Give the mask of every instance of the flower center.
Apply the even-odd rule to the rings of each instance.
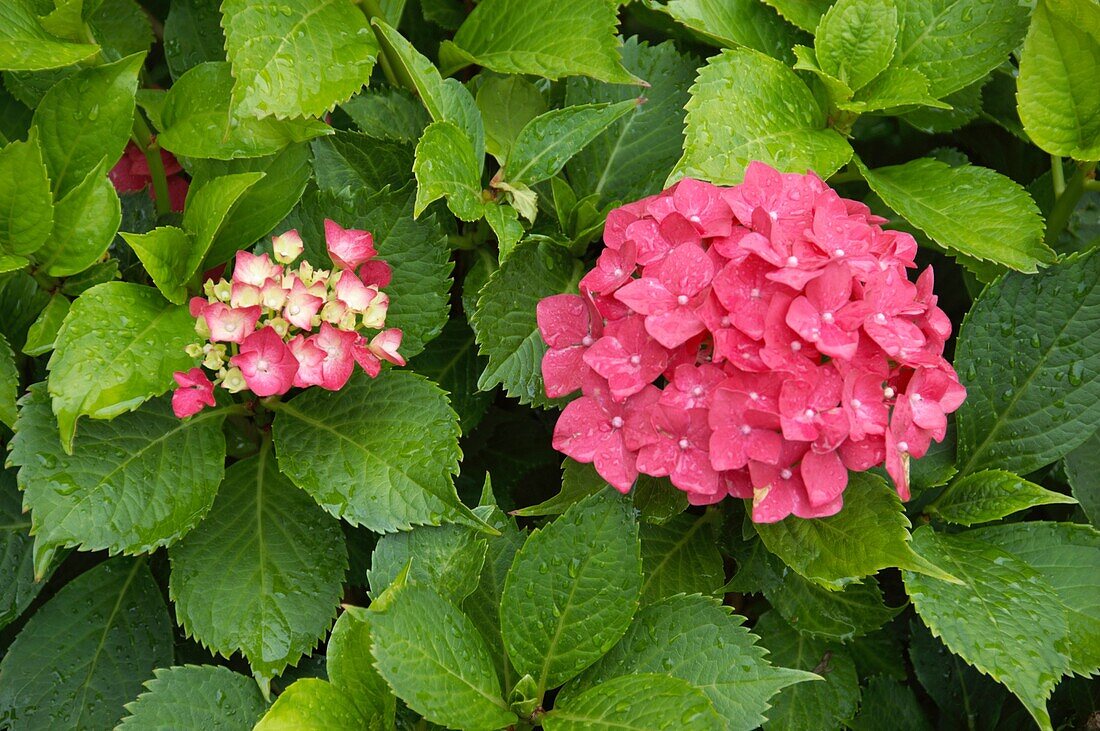
[[[301,311],[300,306],[296,305],[291,305],[288,309],[289,314],[293,316],[297,316]]]
[[[833,312],[827,311],[823,313],[821,317],[822,321],[828,324],[832,324],[835,319]]]
[[[799,260],[797,256],[792,255],[788,257],[787,261],[787,265],[791,267],[798,266]]]
[[[616,416],[611,419],[611,424],[613,428],[617,429],[622,427],[624,423],[622,417]]]
[[[792,476],[792,472],[789,468],[784,468],[780,473],[781,479],[785,480],[789,480]]]
[[[585,335],[582,339],[581,344],[586,347],[591,346],[593,342],[592,336]]]
[[[616,267],[613,272],[614,276],[618,277],[622,275],[624,270],[620,267]]]
[[[269,365],[268,361],[262,358],[256,361],[256,370],[262,372],[267,372]]]
[[[741,434],[748,436],[752,432],[752,428],[748,425],[741,425],[740,429]]]
[[[815,410],[808,408],[803,413],[804,418],[809,419],[813,419],[815,415]]]
[[[730,318],[727,316],[723,316],[720,322],[721,327],[725,328],[730,326],[731,322]]]
[[[703,387],[698,385],[693,388],[691,392],[693,396],[698,397],[703,395],[704,391]]]
[[[754,391],[750,391],[748,395],[749,397],[752,401],[756,401],[760,398],[758,393]]]
[[[850,404],[853,409],[857,409],[861,408],[862,404],[860,400],[854,398],[850,400]]]
[[[687,304],[689,300],[688,296],[682,294],[677,297],[677,303],[682,306]]]
[[[896,392],[892,387],[888,386],[883,389],[884,397],[887,399],[893,398]]]
[[[686,438],[682,438],[678,441],[678,445],[681,450],[686,450],[690,444]]]
[[[834,250],[834,256],[838,257],[842,257],[845,256],[845,252],[842,248],[838,248]]]
[[[898,450],[903,453],[908,452],[908,445],[906,441],[898,441],[897,446]]]
[[[761,295],[760,288],[752,288],[750,292],[750,297],[754,299],[759,299]]]
[[[235,322],[228,322],[224,324],[224,330],[228,333],[232,333],[236,331],[239,325]]]
[[[878,324],[885,324],[887,320],[886,316],[883,312],[879,312],[874,315],[874,321]]]
[[[633,365],[639,365],[641,361],[641,356],[636,354],[629,357],[629,362]]]
[[[910,400],[914,402],[918,402],[922,401],[922,396],[918,393],[914,393],[909,396]]]
[[[792,341],[790,345],[790,349],[795,352],[801,351],[802,345],[799,341]]]
[[[695,214],[694,214],[689,217],[690,221],[694,223],[700,223],[701,219],[699,215]]]

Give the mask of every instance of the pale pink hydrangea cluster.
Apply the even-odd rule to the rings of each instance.
[[[207,281],[204,286],[205,297],[193,297],[189,306],[198,332],[208,343],[188,346],[188,355],[202,359],[202,366],[216,374],[213,382],[199,366],[173,375],[178,386],[171,401],[177,417],[184,418],[215,404],[213,391],[215,384],[232,393],[250,391],[260,397],[285,394],[290,388],[316,386],[337,391],[347,383],[357,363],[371,378],[379,375],[382,360],[404,366],[405,361],[398,351],[402,338],[401,329],[384,327],[390,300],[383,290],[393,276],[390,267],[376,256],[370,232],[344,229],[332,220],[325,220],[326,245],[335,267],[332,271],[316,270],[305,260],[293,268],[305,246],[295,230],[273,237],[274,262],[268,255],[237,251],[230,280]],[[363,331],[378,331],[368,340]]]
[[[622,492],[629,491],[639,473],[669,478],[695,504],[712,504],[728,496],[752,499],[752,520],[773,523],[791,514],[809,519],[839,512],[849,470],[862,471],[884,463],[903,500],[909,498],[909,459],[924,456],[932,440],[944,439],[948,415],[961,405],[966,391],[942,353],[952,323],[936,304],[931,267],[910,283],[906,270],[915,267],[916,242],[909,234],[884,229],[864,204],[842,198],[814,174],[782,174],[764,164],[751,164],[741,185],[726,188],[687,178],[662,193],[611,211],[604,230],[605,250],[580,283],[580,293],[544,298],[537,307],[538,328],[549,347],[541,366],[549,398],[582,391],[561,413],[552,439],[555,448],[578,461],[593,464],[602,477]]]

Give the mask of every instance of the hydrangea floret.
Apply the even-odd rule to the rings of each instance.
[[[297,231],[292,230],[272,238],[273,259],[266,253],[236,252],[230,279],[208,279],[204,285],[205,297],[192,297],[189,310],[196,319],[196,330],[207,343],[188,345],[187,353],[201,362],[201,366],[173,374],[177,385],[171,400],[176,417],[185,418],[215,404],[214,387],[219,386],[230,393],[249,392],[258,397],[280,396],[292,389],[314,386],[337,391],[348,382],[357,364],[372,378],[380,374],[382,361],[404,366],[405,361],[399,352],[403,331],[385,326],[390,297],[382,290],[392,278],[390,267],[377,257],[370,232],[346,229],[330,219],[325,221],[326,244],[334,270],[315,270],[305,259],[295,266],[305,247]]]
[[[685,178],[664,192],[611,211],[604,231],[605,250],[579,284],[580,294],[561,294],[542,299],[537,308],[538,328],[549,348],[541,362],[546,394],[552,399],[582,392],[566,405],[554,429],[553,447],[578,461],[593,464],[604,480],[626,493],[640,473],[669,479],[695,504],[712,504],[728,496],[751,499],[754,522],[776,522],[792,514],[805,519],[833,515],[841,509],[849,472],[885,465],[902,499],[909,499],[909,462],[945,436],[948,414],[958,409],[967,394],[943,351],[952,323],[936,303],[931,266],[910,282],[917,246],[910,234],[881,228],[884,221],[861,203],[842,198],[814,174],[786,174],[754,162],[740,185],[725,187]]]

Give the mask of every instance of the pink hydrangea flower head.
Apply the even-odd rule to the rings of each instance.
[[[172,407],[176,418],[186,418],[197,413],[207,406],[214,407],[216,402],[213,393],[214,385],[200,368],[195,367],[186,372],[177,372],[173,374],[177,387],[172,396]]]
[[[305,387],[322,384],[324,379],[321,366],[326,356],[326,352],[317,346],[311,339],[307,339],[303,334],[299,333],[289,340],[287,344],[298,363],[299,367],[293,382],[294,387]]]
[[[231,358],[230,362],[241,370],[248,388],[258,396],[263,397],[286,393],[293,385],[299,366],[293,352],[273,328],[264,327],[248,336],[241,344],[239,354]]]
[[[288,265],[294,262],[304,251],[304,244],[297,230],[290,230],[272,238],[273,251],[276,261],[281,264]]]
[[[689,493],[715,494],[719,487],[718,471],[713,467],[710,453],[711,432],[708,423],[708,411],[704,409],[683,409],[658,404],[651,416],[656,438],[638,451],[637,470],[653,476],[670,476],[679,488]]]
[[[365,312],[378,293],[377,289],[365,285],[353,270],[344,270],[339,273],[334,290],[337,299],[353,312],[360,314]]]
[[[331,259],[338,268],[354,270],[362,264],[376,255],[373,243],[373,237],[371,233],[364,231],[344,228],[334,221],[327,218],[324,222],[327,249]]]
[[[588,369],[583,359],[585,353],[599,337],[602,329],[593,329],[597,319],[593,314],[593,308],[582,295],[562,294],[545,298],[539,302],[536,308],[536,320],[541,335],[549,348],[542,362],[542,373],[546,395],[552,399],[564,396],[581,388],[582,379]]]
[[[640,391],[664,371],[668,357],[666,350],[647,333],[642,318],[635,316],[609,324],[603,336],[594,342],[583,354],[583,362],[608,381],[609,390],[613,398],[620,401]]]
[[[352,354],[354,359],[368,376],[375,379],[381,373],[381,359],[371,351],[369,341],[361,335],[354,344],[352,350]]]
[[[283,317],[294,326],[306,330],[312,329],[312,319],[317,315],[324,303],[324,299],[314,293],[302,283],[300,279],[295,277],[291,289],[288,293],[286,302],[283,311]]]

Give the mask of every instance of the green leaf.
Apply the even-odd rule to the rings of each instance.
[[[850,101],[840,102],[836,105],[841,109],[861,113],[899,114],[918,106],[946,110],[951,108],[949,104],[938,101],[929,94],[928,81],[921,73],[910,68],[888,68],[856,93]]]
[[[617,23],[615,6],[605,0],[578,0],[565,4],[549,0],[486,0],[475,7],[454,36],[453,42],[445,41],[440,50],[442,66],[449,71],[472,63],[502,73],[532,74],[550,79],[579,75],[588,76],[609,82],[629,84],[639,81],[623,67],[617,49],[615,30]]]
[[[534,308],[542,298],[575,289],[580,273],[580,264],[559,247],[528,242],[521,243],[481,289],[476,310],[470,319],[481,353],[490,360],[478,383],[478,388],[487,391],[502,383],[508,395],[525,403],[547,404],[541,374],[541,360],[546,348],[538,331]]]
[[[837,728],[854,716],[859,703],[860,691],[855,665],[852,656],[843,645],[815,638],[808,634],[799,632],[783,621],[777,612],[770,611],[760,616],[753,630],[760,635],[762,645],[770,650],[774,662],[819,676],[825,682],[804,682],[786,688],[775,698],[764,727],[769,731],[799,731],[812,728]]]
[[[1022,561],[988,543],[965,535],[940,535],[925,526],[914,533],[914,543],[921,552],[962,580],[964,584],[952,584],[927,576],[903,572],[906,588],[918,614],[936,636],[941,638],[951,651],[1004,685],[1017,696],[1043,729],[1052,729],[1045,702],[1060,678],[1069,671],[1068,659],[1062,650],[1066,645],[1068,629],[1058,596],[1041,574]]]
[[[415,188],[411,183],[400,189],[368,194],[353,188],[341,194],[307,192],[298,209],[286,222],[287,227],[297,228],[306,245],[305,255],[315,267],[329,269],[331,264],[324,243],[323,219],[331,218],[345,227],[372,231],[379,259],[386,261],[393,270],[393,280],[386,289],[391,301],[387,316],[387,326],[402,328],[404,335],[400,351],[406,358],[412,358],[439,333],[447,320],[451,269],[450,252],[445,235],[436,219],[430,216],[414,220],[412,214]]]
[[[464,132],[456,125],[447,121],[437,121],[428,126],[416,147],[416,157],[413,168],[417,181],[417,193],[414,215],[418,217],[430,203],[444,196],[451,211],[463,221],[476,221],[484,215],[480,170],[482,161],[476,158],[471,142]]]
[[[455,519],[464,512],[453,487],[453,476],[459,472],[458,424],[443,392],[429,381],[408,371],[388,370],[375,380],[359,373],[339,392],[310,389],[279,406],[273,432],[281,470],[329,512],[355,525],[364,525],[376,532],[388,532]]]
[[[115,258],[109,258],[101,262],[94,264],[79,274],[66,277],[60,289],[61,293],[70,297],[77,297],[95,285],[113,281],[118,278],[119,266],[119,260]],[[149,200],[150,206],[153,201]]]
[[[370,568],[367,574],[371,596],[376,598],[408,568],[407,575],[410,581],[432,587],[443,597],[459,605],[476,587],[486,556],[487,543],[476,530],[466,526],[449,524],[441,526],[421,526],[410,531],[388,534],[380,539],[372,555]]]
[[[376,722],[381,719],[368,717],[360,710],[352,696],[332,684],[321,679],[308,677],[297,680],[283,692],[255,727],[255,731],[361,731],[384,728]]]
[[[330,627],[340,598],[348,559],[343,534],[337,521],[328,516],[279,472],[268,448],[229,467],[209,517],[170,550],[171,570],[169,593],[176,606],[177,619],[185,631],[213,652],[226,657],[241,651],[257,678],[265,680],[277,675],[312,649]]]
[[[166,398],[148,403],[136,411],[110,420],[91,420],[79,433],[72,456],[65,453],[56,439],[56,425],[43,384],[36,384],[22,402],[10,459],[19,468],[19,481],[36,535],[36,562],[40,567],[46,553],[58,547],[78,546],[84,549],[141,554],[174,542],[198,524],[210,509],[223,477],[225,442],[221,429],[225,411],[211,409],[183,422],[175,417]]]
[[[476,102],[484,122],[486,137],[486,150],[500,161],[506,160],[521,130],[534,118],[546,111],[547,103],[541,92],[535,84],[522,75],[496,76],[485,77],[477,91]]]
[[[910,686],[884,676],[875,676],[870,678],[862,694],[860,713],[846,725],[853,731],[879,731],[885,719],[889,719],[890,728],[894,731],[932,731],[932,727],[913,690]]]
[[[222,666],[206,665],[184,665],[154,670],[154,678],[145,682],[145,691],[126,706],[128,714],[117,727],[117,731],[170,731],[181,728],[204,729],[211,731],[249,731],[263,714],[266,706],[256,683],[251,679]]]
[[[782,19],[775,10],[761,2],[724,2],[720,0],[672,0],[664,8],[674,19],[714,45],[727,48],[747,47],[786,62],[794,61],[790,49],[802,39],[802,34]],[[653,77],[644,77],[651,82],[659,80]]]
[[[0,278],[0,312],[6,313],[0,320],[0,331],[15,352],[20,352],[25,342],[27,330],[50,300],[50,294],[42,289],[33,277],[25,271],[15,271]]]
[[[898,30],[898,12],[893,3],[886,0],[839,0],[822,16],[815,33],[815,49],[817,61],[823,71],[844,83],[854,91],[860,90],[887,68],[894,54]]]
[[[680,55],[671,41],[652,47],[633,37],[626,41],[622,49],[623,63],[632,73],[649,80],[651,86],[645,90],[646,103],[635,107],[632,112],[612,123],[608,129],[577,153],[565,166],[569,180],[579,197],[597,194],[601,202],[636,200],[662,190],[665,180],[682,153],[684,108],[690,97],[688,91],[698,64],[692,57]],[[565,104],[577,105],[589,102],[621,102],[636,97],[637,91],[631,86],[607,84],[581,77],[573,77],[566,82]]]
[[[1079,446],[1065,455],[1064,467],[1072,493],[1086,515],[1095,527],[1100,521],[1100,432],[1095,432]]]
[[[416,142],[429,122],[427,111],[418,99],[405,89],[388,87],[375,90],[371,89],[365,90],[339,106],[351,119],[361,132],[372,138],[409,143]]]
[[[851,473],[846,491],[844,508],[835,516],[810,520],[791,517],[776,523],[755,525],[756,530],[767,547],[798,573],[828,589],[839,590],[883,568],[894,566],[944,577],[943,571],[914,552],[910,544],[909,524],[897,494],[879,477],[870,473]]]
[[[808,87],[783,63],[752,50],[742,48],[726,51],[711,59],[701,70],[691,90],[692,98],[687,105],[684,153],[672,175],[698,177],[719,184],[740,183],[749,161],[762,161],[782,171],[803,173],[810,169],[826,179],[846,164],[853,154],[851,148],[841,135],[826,126],[827,116]],[[737,115],[727,114],[732,107],[743,111]]]
[[[893,65],[913,68],[929,79],[931,96],[941,98],[978,80],[998,66],[1018,47],[1026,32],[1029,12],[1027,6],[1013,0],[896,0],[900,27]]]
[[[204,262],[211,265],[227,261],[240,249],[249,247],[259,239],[271,233],[283,221],[300,199],[311,176],[309,147],[303,143],[294,143],[272,156],[225,161],[215,160],[193,160],[191,190],[202,191],[214,181],[229,179],[224,182],[231,190],[221,189],[221,194],[235,199],[225,212],[216,210],[227,205],[226,201],[210,201],[213,205],[200,215],[220,216],[220,221]],[[199,217],[199,198],[196,193],[196,199],[188,202],[193,217]],[[195,231],[208,226],[209,222],[199,221],[195,227]],[[254,176],[254,182],[246,184],[248,174]],[[245,189],[237,194],[238,185]]]
[[[119,233],[135,253],[159,290],[169,302],[182,306],[187,300],[187,282],[201,261],[204,252],[199,252],[192,236],[182,229],[171,226],[161,226],[145,234]]]
[[[54,209],[54,223],[51,235],[35,255],[41,269],[51,276],[66,276],[79,273],[101,259],[114,239],[121,221],[121,205],[117,192],[108,177],[108,158],[104,158],[100,165],[91,171],[84,180],[58,201]]]
[[[134,409],[147,399],[163,393],[173,386],[172,373],[192,367],[195,361],[183,351],[186,346],[197,341],[193,319],[185,307],[172,306],[153,288],[125,282],[109,282],[90,288],[74,302],[57,336],[56,347],[49,361],[49,388],[63,446],[70,453],[78,418],[85,415],[98,419],[108,419]]]
[[[38,250],[50,234],[53,221],[53,207],[49,180],[39,144],[37,131],[32,128],[26,141],[14,141],[0,150],[0,253],[20,256],[30,254]]]
[[[34,112],[33,125],[37,129],[44,159],[53,187],[55,199],[61,199],[104,163],[108,170],[121,156],[130,135],[135,107],[135,92],[144,54],[135,54],[119,61],[81,70],[60,81],[47,92]]]
[[[4,254],[0,253],[0,275],[25,268],[31,263],[30,259],[26,257]]]
[[[371,606],[372,649],[378,671],[409,707],[433,723],[476,731],[501,728],[515,722],[516,718],[503,701],[499,683],[488,648],[472,622],[453,604],[428,587],[398,582]]]
[[[998,520],[1014,513],[1039,505],[1077,503],[1073,498],[1041,487],[1005,470],[985,470],[970,473],[952,483],[938,499],[928,506],[927,510],[947,521],[967,526]]]
[[[326,650],[326,660],[327,672],[330,682],[350,696],[355,704],[366,718],[368,728],[392,728],[396,702],[393,695],[385,681],[374,667],[374,659],[371,653],[372,639],[368,611],[349,607],[338,619],[329,638]]]
[[[812,33],[816,29],[821,17],[833,3],[833,0],[763,0],[769,5],[777,10],[780,15],[802,30]]]
[[[562,487],[559,493],[538,504],[515,510],[510,514],[522,517],[559,516],[579,501],[606,488],[608,483],[602,479],[591,464],[577,462],[567,457],[563,464]]]
[[[166,149],[180,156],[223,159],[261,157],[276,153],[288,145],[332,133],[332,129],[319,120],[262,118],[240,115],[230,106],[233,81],[229,63],[200,63],[182,75],[167,93],[161,113],[163,127],[157,141]]]
[[[428,377],[448,393],[451,405],[458,415],[462,433],[467,434],[478,424],[488,408],[492,398],[490,394],[477,390],[477,380],[485,365],[485,359],[478,356],[474,335],[464,319],[459,317],[449,320],[440,335],[429,344],[424,352],[410,362],[410,367],[417,372]]]
[[[1078,675],[1087,676],[1095,674],[1100,665],[1100,596],[1095,590],[1095,577],[1100,575],[1100,533],[1086,525],[1036,521],[985,527],[966,534],[994,545],[1026,563],[1045,578],[1065,606],[1069,629],[1065,650],[1071,670]]]
[[[1032,15],[1020,60],[1018,87],[1019,116],[1029,137],[1040,147],[1051,154],[1085,160],[1100,159],[1100,96],[1095,92],[1100,83],[1100,6],[1092,2],[1073,2],[1069,0],[1039,0]]]
[[[163,30],[165,60],[173,80],[177,80],[191,68],[205,62],[224,62],[226,58],[224,48],[224,38],[221,26],[220,0],[174,0],[169,7]]]
[[[31,617],[0,662],[0,719],[18,721],[18,729],[50,731],[60,728],[112,729],[125,713],[123,705],[137,696],[155,668],[171,664],[173,652],[171,621],[159,590],[144,560],[116,558],[95,566],[67,584]]]
[[[350,0],[284,0],[277,8],[247,0],[226,0],[222,6],[227,51],[236,81],[233,94],[235,108],[243,115],[287,117],[320,116],[353,95],[368,82],[379,50],[377,41],[369,28],[366,15]]]
[[[555,708],[543,718],[543,726],[549,731],[612,731],[616,729],[656,729],[675,728],[687,731],[720,731],[728,727],[703,692],[689,683],[676,677],[657,673],[645,673],[618,677],[586,691],[567,703],[555,704]]]
[[[332,193],[357,192],[375,193],[388,187],[399,189],[412,180],[413,150],[410,146],[369,137],[355,132],[338,131],[335,135],[315,140],[311,144],[314,173],[319,188]]]
[[[917,129],[928,134],[952,132],[973,121],[982,113],[983,95],[986,88],[992,88],[991,78],[982,78],[970,85],[950,94],[943,98],[943,103],[949,105],[952,109],[940,109],[926,108],[911,110],[904,114],[902,119]],[[927,94],[927,79],[921,75],[924,80],[924,89]],[[994,72],[993,79],[1002,75]],[[908,73],[919,73],[907,68]],[[887,72],[892,73],[901,69],[894,69]],[[1015,108],[1015,100],[1011,103]]]
[[[29,517],[22,514],[21,505],[21,494],[17,486],[14,470],[2,470],[0,474],[0,629],[14,621],[22,614],[45,585],[46,580],[36,581],[33,563],[33,537],[29,535],[31,524]]]
[[[221,234],[224,223],[239,206],[245,194],[267,175],[263,172],[243,172],[219,176],[205,181],[192,181],[186,201],[182,224],[194,239],[194,247],[179,270],[182,277],[181,284],[186,282],[195,273],[200,270],[200,264],[207,260],[212,263],[220,263],[231,256],[238,246],[250,244],[251,240],[222,240],[219,255],[220,259],[211,258],[209,254],[217,237]]]
[[[524,234],[523,226],[519,219],[519,214],[515,207],[499,201],[496,205],[490,204],[485,206],[484,214],[485,218],[497,239],[498,249],[498,255],[501,262],[507,259]]]
[[[147,53],[155,40],[151,22],[151,17],[136,0],[89,0],[86,4],[84,16],[90,30],[101,46],[102,55],[105,60],[116,61],[136,53]]]
[[[511,184],[522,183],[530,185],[555,176],[573,156],[618,120],[636,108],[639,100],[629,100],[611,104],[588,104],[555,109],[535,117],[524,126],[516,139],[504,168],[504,179]]]
[[[757,728],[764,720],[771,698],[783,688],[816,678],[808,673],[770,665],[767,650],[756,644],[757,637],[743,626],[744,618],[731,612],[718,598],[692,595],[669,597],[642,608],[624,636],[604,657],[561,691],[557,701],[565,706],[583,692],[619,676],[634,677],[638,674],[657,673],[673,676],[704,692],[725,722],[720,728],[737,731]]]
[[[1100,425],[1100,379],[1093,377],[1100,369],[1100,334],[1094,324],[1100,315],[1100,256],[1090,255],[1052,266],[1033,276],[1009,273],[987,287],[975,303],[961,329],[955,364],[969,395],[957,414],[960,476],[994,467],[1026,474],[1060,458],[1086,440]]]
[[[714,513],[696,515],[683,513],[660,525],[643,524],[640,530],[642,563],[643,567],[642,602],[648,603],[677,594],[712,594],[725,583],[723,561],[717,547],[713,524],[720,514]]]
[[[17,401],[20,389],[20,380],[15,361],[15,355],[5,337],[0,333],[0,423],[12,428],[16,421],[18,412],[17,407]]]
[[[20,0],[0,5],[0,68],[10,70],[36,71],[68,66],[90,58],[99,52],[99,47],[94,44],[64,42],[47,33],[28,6]]]
[[[609,489],[580,501],[547,527],[533,533],[518,553],[507,578],[501,602],[501,625],[505,646],[518,674],[531,674],[538,682],[538,692],[561,685],[600,658],[625,632],[637,608],[642,584],[637,522],[628,501]]]
[[[48,303],[28,330],[26,342],[23,348],[24,353],[31,356],[41,355],[53,349],[58,332],[70,308],[70,300],[60,293],[55,293],[50,299]]]
[[[880,589],[876,581],[869,577],[840,591],[830,591],[788,570],[774,588],[765,588],[764,592],[768,600],[784,619],[796,630],[816,636],[845,642],[877,630],[903,610],[904,606],[894,609],[886,606]]]
[[[904,164],[871,170],[856,161],[869,186],[890,207],[946,249],[983,261],[991,261],[1022,272],[1034,273],[1039,265],[1054,262],[1054,252],[1043,243],[1043,223],[1037,206],[1029,194],[1014,181],[990,169],[967,165],[955,167],[931,158],[921,158]]]

